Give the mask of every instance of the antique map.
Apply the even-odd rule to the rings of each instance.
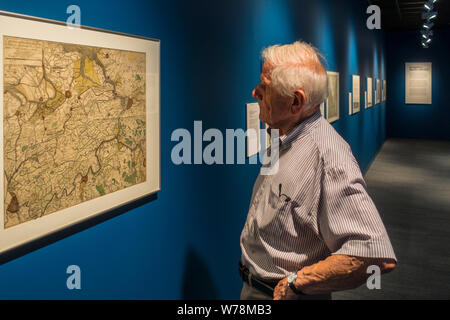
[[[8,228],[131,186],[146,181],[146,54],[142,53],[4,36],[3,41],[3,138],[4,172],[4,227]]]

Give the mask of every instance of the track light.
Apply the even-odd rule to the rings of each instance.
[[[431,42],[431,38],[426,37],[422,37],[421,41],[422,39],[422,44],[425,43],[425,44],[429,44]]]
[[[431,30],[421,30],[421,33],[424,38],[428,38],[432,36],[433,36],[433,31]]]
[[[437,15],[437,11],[432,11],[434,8],[434,4],[438,1],[436,0],[429,0],[424,3],[425,12],[422,12],[422,16],[421,14],[422,19],[427,20],[427,21],[423,23],[423,26],[424,30],[421,30],[421,39],[422,39],[421,43],[423,48],[428,48],[428,46],[431,42],[432,41],[431,37],[433,36],[433,32],[431,29],[434,25],[434,23],[430,21],[438,16]]]
[[[437,12],[435,11],[429,11],[427,12],[423,12],[422,15],[422,19],[432,20],[433,19],[437,17]]]

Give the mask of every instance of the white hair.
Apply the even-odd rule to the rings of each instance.
[[[323,57],[316,48],[309,44],[301,41],[297,41],[293,43],[285,45],[275,45],[265,48],[262,52],[262,57],[264,61],[269,63],[273,67],[271,75],[271,81],[275,88],[283,95],[293,97],[295,90],[303,90],[306,96],[305,107],[308,109],[312,109],[324,101],[328,95],[328,84],[327,75],[319,57]]]

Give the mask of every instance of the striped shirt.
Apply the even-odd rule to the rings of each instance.
[[[384,258],[396,259],[390,240],[377,210],[366,190],[366,185],[358,165],[347,143],[321,115],[319,110],[314,115],[302,122],[286,134],[280,137],[278,171],[272,175],[259,175],[254,186],[248,216],[240,238],[242,261],[249,269],[252,274],[264,279],[280,279],[302,267],[314,264],[332,254],[339,254],[363,257]]]

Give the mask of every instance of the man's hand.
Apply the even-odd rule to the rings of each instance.
[[[374,258],[366,258],[343,255],[332,255],[323,260],[310,266],[303,267],[298,273],[295,283],[296,287],[305,294],[310,295],[315,295],[328,293],[336,291],[354,289],[365,283],[370,274],[367,273],[367,268],[371,265],[376,265],[380,266],[382,274],[392,271],[396,265],[396,261],[392,259]],[[296,299],[300,298],[288,287],[287,277],[279,281],[274,290],[274,300],[289,299]]]
[[[298,299],[298,297],[292,290],[289,286],[287,281],[288,277],[285,277],[279,281],[277,285],[274,289],[274,294],[273,296],[274,300],[294,300]]]

